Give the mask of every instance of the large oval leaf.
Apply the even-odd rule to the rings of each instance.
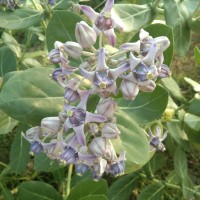
[[[54,45],[55,41],[59,41],[64,43],[68,41],[76,41],[75,34],[75,27],[78,22],[82,21],[82,18],[78,16],[78,15],[68,11],[54,11],[52,16],[48,24],[48,26],[46,32],[46,36],[47,46],[49,51],[54,48]],[[79,65],[82,60],[80,59],[70,59],[72,65],[76,66]]]
[[[122,112],[124,116],[129,116],[129,117],[133,122],[134,120],[140,124],[148,123],[153,121],[161,117],[167,105],[168,101],[168,93],[165,89],[160,86],[157,86],[155,90],[151,93],[146,93],[142,92],[136,97],[134,101],[129,101],[125,100],[122,98],[117,101],[119,108],[117,112]]]
[[[5,76],[3,75],[9,72],[17,70],[16,69],[16,58],[14,53],[7,47],[3,47],[1,48],[0,49],[0,62],[1,60],[0,65],[0,77],[1,77]]]
[[[28,200],[26,199],[33,200],[61,200],[62,198],[60,194],[50,185],[46,183],[39,181],[28,181],[30,182],[25,182],[19,185],[18,190],[17,196],[19,200]]]
[[[0,27],[13,30],[20,29],[24,29],[34,25],[35,24],[40,22],[43,16],[43,13],[34,10],[26,9],[17,9],[12,12],[0,12]]]
[[[11,79],[7,80],[2,89],[0,95],[1,101],[0,106],[3,111],[13,118],[26,123],[35,124],[39,124],[42,118],[49,116],[57,116],[62,109],[63,101],[63,97],[64,92],[62,88],[49,77],[49,74],[54,70],[51,68],[32,68],[15,75]]]
[[[117,16],[117,19],[120,20],[120,21],[123,26],[125,32],[129,32],[136,33],[143,27],[147,24],[151,22],[155,17],[155,13],[152,6],[150,6],[150,4],[139,5],[129,4],[115,4],[113,9],[112,10],[112,15]]]

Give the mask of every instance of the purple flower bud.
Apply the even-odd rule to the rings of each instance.
[[[108,123],[104,125],[102,129],[102,136],[109,139],[114,138],[118,138],[120,133],[120,132],[116,125],[112,123]]]
[[[29,154],[33,156],[36,154],[40,153],[43,149],[43,148],[42,144],[38,141],[33,141],[31,144],[30,150]]]
[[[109,173],[114,176],[116,177],[117,176],[123,175],[125,170],[125,161],[123,160],[120,161],[115,163],[110,166],[110,170]]]
[[[48,0],[48,4],[53,5],[55,4],[55,0]]]
[[[108,118],[114,117],[113,116],[117,107],[117,105],[115,101],[111,98],[104,98],[106,99],[101,99],[98,104],[96,108],[97,109],[97,113],[98,113]]]
[[[80,98],[80,96],[78,92],[79,91],[74,90],[70,88],[66,88],[64,95],[64,99],[68,102],[65,103],[69,103],[69,104],[75,101]]]
[[[83,21],[80,22],[76,24],[75,35],[78,42],[83,48],[89,48],[96,43],[96,39],[97,37],[96,33],[88,24]]]
[[[33,127],[27,130],[25,136],[26,139],[29,140],[33,140],[36,136],[37,138],[37,136],[40,131],[40,127],[38,126],[34,127]]]
[[[60,119],[58,118],[60,117],[49,117],[42,119],[41,124],[41,128],[46,131],[54,133],[56,133],[61,129],[62,123]]]
[[[51,62],[55,64],[57,64],[61,62],[60,57],[60,50],[58,49],[52,49],[49,53],[48,55]]]
[[[83,163],[80,163],[75,165],[76,174],[80,176],[84,175],[89,169],[89,166]]]
[[[162,64],[161,69],[159,73],[158,77],[163,78],[165,78],[171,76],[171,72],[168,66],[164,64]]]
[[[71,163],[75,163],[75,161],[76,161],[78,157],[78,153],[72,148],[68,146],[63,152],[61,155],[61,162],[68,163],[66,164]]]
[[[83,49],[81,45],[75,42],[66,42],[64,45],[64,50],[67,54],[73,58],[77,59],[78,57],[79,59],[83,51]]]
[[[146,85],[142,85],[144,86],[140,85],[139,88],[140,90],[144,92],[150,92],[154,91],[154,90],[156,87],[156,85],[154,81],[150,80],[148,84]]]
[[[92,134],[90,135],[94,135],[98,134],[99,130],[99,128],[97,124],[95,123],[91,123],[87,126],[89,126],[88,129],[88,131]]]

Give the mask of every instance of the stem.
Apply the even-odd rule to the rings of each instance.
[[[73,164],[70,164],[68,170],[67,183],[66,194],[64,199],[67,199],[68,195],[69,197],[71,186],[71,179],[73,167]]]
[[[164,15],[164,9],[163,9],[156,7],[156,12],[161,15]]]
[[[109,59],[119,56],[127,52],[123,50],[122,51],[118,51],[110,56],[109,55]]]
[[[4,167],[8,167],[8,165],[4,164],[6,163],[0,162],[0,166],[1,165]]]
[[[156,8],[160,2],[160,0],[155,0],[153,3],[153,8]]]
[[[95,54],[91,52],[84,51],[83,50],[82,55],[87,56],[91,57],[89,56],[95,56]]]

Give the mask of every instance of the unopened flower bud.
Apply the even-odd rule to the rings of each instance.
[[[27,130],[25,136],[27,139],[31,139],[35,138],[35,135],[39,133],[40,129],[40,127],[38,126],[34,127],[33,127]]]
[[[80,96],[78,92],[77,91],[70,88],[67,88],[65,91],[64,95],[64,99],[68,102],[65,103],[70,103],[75,101],[80,98]]]
[[[100,137],[97,137],[93,139],[89,146],[89,149],[98,157],[102,157],[108,160],[114,160],[116,158],[116,154],[113,146],[110,140]]]
[[[115,101],[111,98],[104,98],[106,99],[101,99],[98,104],[96,108],[97,109],[97,113],[102,115],[108,118],[114,117],[113,116],[115,111],[117,107],[117,105]]]
[[[48,118],[44,118],[41,122],[41,128],[46,131],[55,133],[59,131],[61,128],[62,124],[60,119],[58,118],[60,117],[46,117]]]
[[[83,50],[82,46],[78,43],[74,42],[66,42],[64,45],[64,50],[67,54],[73,58],[78,59],[76,58],[80,58],[81,54],[82,54]]]
[[[49,59],[53,64],[57,64],[61,62],[60,57],[60,53],[59,49],[52,49],[49,53],[48,55]]]
[[[132,100],[135,99],[135,98],[137,95],[139,91],[139,89],[138,84],[131,82],[132,81],[123,80],[121,83],[120,89],[122,93],[124,98],[128,100]]]
[[[102,136],[109,139],[114,138],[118,138],[118,137],[120,133],[120,132],[116,125],[112,123],[108,123],[104,125],[102,129]]]
[[[89,126],[88,131],[92,134],[90,135],[95,135],[99,132],[99,128],[97,124],[95,123],[90,123]]]
[[[97,36],[96,37],[96,33],[86,22],[82,21],[76,24],[75,35],[78,42],[83,48],[89,48],[93,45],[95,44]]]
[[[150,81],[148,85],[144,86],[139,86],[139,88],[141,91],[148,92],[153,92],[156,86],[155,82],[154,81]]]
[[[162,64],[161,69],[159,73],[158,77],[163,78],[165,78],[171,76],[171,72],[168,66],[164,64]]]
[[[54,46],[56,49],[61,49],[65,46],[64,45],[63,43],[59,41],[55,41]]]

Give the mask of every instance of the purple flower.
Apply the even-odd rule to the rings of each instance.
[[[40,153],[43,149],[43,145],[38,141],[33,141],[32,143],[31,141],[31,145],[30,149],[29,154],[33,156],[36,154]]]
[[[84,147],[86,144],[86,138],[84,132],[84,126],[86,123],[93,122],[105,122],[106,120],[107,119],[103,116],[98,114],[94,114],[87,111],[86,110],[86,106],[88,98],[90,93],[88,92],[81,100],[77,107],[66,104],[64,106],[64,112],[62,112],[60,113],[60,117],[63,119],[65,119],[64,126],[64,131],[66,131],[71,128],[73,128],[74,132],[76,133],[79,144],[83,145]]]
[[[89,169],[89,166],[83,163],[77,163],[79,164],[75,164],[75,170],[77,175],[81,176],[85,174]]]
[[[129,69],[129,64],[127,63],[123,64],[119,67],[115,69],[109,69],[105,62],[105,49],[103,48],[99,49],[97,66],[95,71],[89,72],[84,69],[81,66],[80,68],[80,72],[85,78],[89,80],[93,83],[93,87],[92,92],[95,92],[105,97],[112,93],[116,95],[117,93],[116,81],[117,77]]]
[[[114,18],[113,18],[111,14],[111,10],[114,4],[114,0],[107,0],[107,1],[104,8],[103,9],[100,13],[95,12],[91,7],[83,5],[81,5],[81,10],[88,16],[90,20],[93,24],[93,27],[97,34],[98,34],[101,32],[103,32],[108,39],[110,44],[113,46],[115,46],[116,42],[116,36],[114,32],[114,28],[118,28],[121,32],[123,29],[122,25]]]

